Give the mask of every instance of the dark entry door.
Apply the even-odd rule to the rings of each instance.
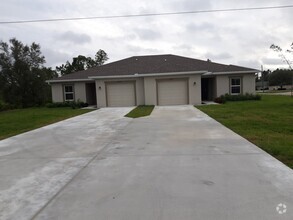
[[[215,90],[213,89],[214,83],[214,78],[202,78],[201,81],[201,87],[202,97],[202,101],[212,101],[214,98],[213,91]]]
[[[96,95],[96,88],[95,83],[87,83],[86,86],[86,95],[87,103],[90,105],[95,105],[97,104]]]
[[[201,81],[201,87],[202,101],[207,100],[208,100],[208,91],[209,91],[208,87],[209,85],[208,78],[202,78]]]

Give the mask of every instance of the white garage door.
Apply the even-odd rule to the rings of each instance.
[[[166,80],[158,81],[158,105],[179,105],[188,104],[188,89],[187,82],[189,82],[185,79],[169,79],[171,80]]]
[[[106,84],[107,100],[107,106],[110,107],[117,107],[134,106],[136,105],[135,98],[135,86],[134,82],[112,82]]]

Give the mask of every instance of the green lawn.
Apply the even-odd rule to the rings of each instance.
[[[154,106],[153,105],[147,106],[145,106],[141,105],[143,106],[138,106],[127,114],[127,115],[124,116],[126,117],[135,118],[147,116],[151,114],[154,108]]]
[[[92,110],[87,110],[67,108],[28,108],[26,109],[19,109],[1,112],[0,113],[0,140],[15,135],[31,130],[53,123],[59,121],[91,111]]]
[[[284,163],[293,169],[293,99],[289,96],[277,96],[263,95],[261,101],[228,102],[222,105],[210,105],[197,107],[218,121],[242,136],[258,146]]]

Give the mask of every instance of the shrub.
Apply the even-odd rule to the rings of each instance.
[[[75,107],[79,108],[88,107],[88,103],[85,103],[79,100],[76,100],[78,101],[74,103],[75,105]]]
[[[15,106],[4,102],[0,100],[0,111],[2,111],[11,110],[15,108]]]
[[[216,98],[215,101],[215,102],[220,103],[225,103],[227,101],[238,101],[255,100],[261,100],[261,96],[257,94],[253,94],[245,93],[247,94],[234,95],[226,94]]]
[[[214,102],[215,100],[215,102],[221,104],[223,104],[227,101],[224,99],[224,96],[220,96],[220,97],[215,98]]]
[[[46,107],[51,108],[67,107],[71,107],[71,106],[70,102],[55,102],[53,103],[48,103],[47,102]]]
[[[53,108],[66,107],[70,107],[74,109],[77,108],[87,107],[88,105],[88,104],[83,102],[79,100],[77,102],[71,101],[73,102],[61,102],[47,103],[46,106],[48,108]]]

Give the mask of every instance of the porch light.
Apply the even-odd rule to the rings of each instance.
[[[193,84],[195,87],[196,83],[196,82],[194,82]]]

